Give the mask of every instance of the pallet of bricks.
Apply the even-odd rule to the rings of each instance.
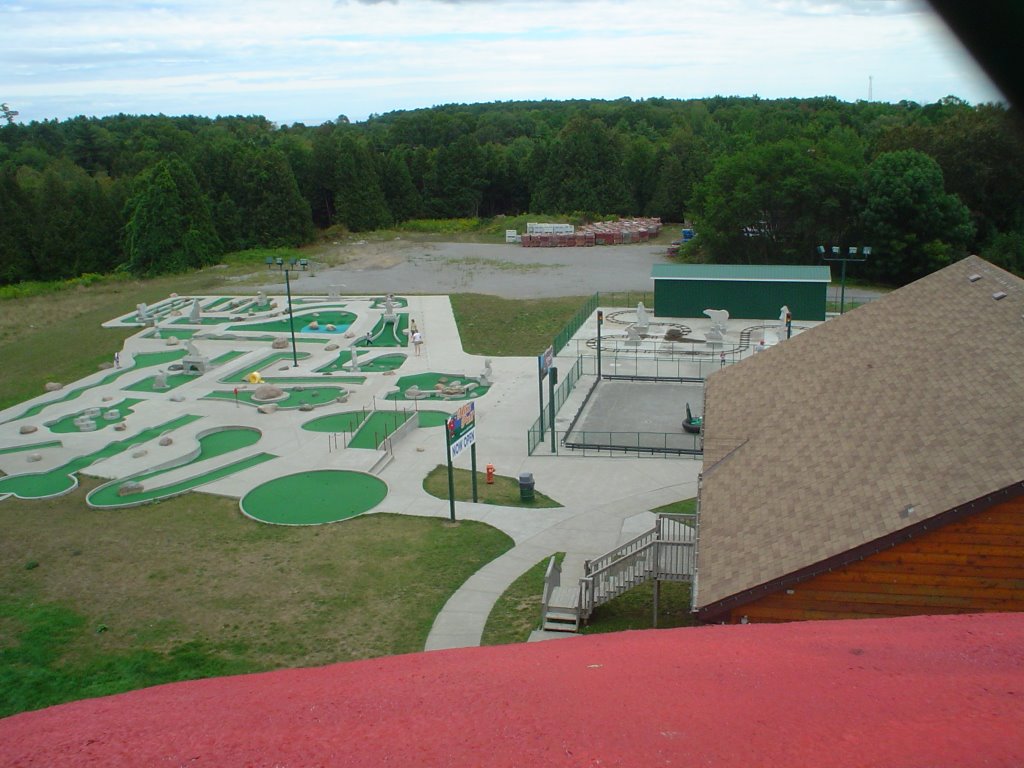
[[[522,247],[585,247],[597,245],[616,245],[646,242],[659,234],[662,224],[659,218],[634,218],[608,222],[599,222],[582,226],[575,230],[572,225],[564,224],[528,223],[526,234],[522,235],[521,240]]]

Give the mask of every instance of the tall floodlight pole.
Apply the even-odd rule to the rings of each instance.
[[[828,252],[824,246],[818,245],[817,252],[824,261],[837,261],[841,263],[841,290],[840,315],[844,314],[845,304],[845,292],[846,266],[848,262],[863,262],[871,255],[872,247],[866,246],[859,248],[855,246],[849,246],[847,255],[843,256],[840,246],[832,246]]]
[[[286,289],[288,305],[289,323],[291,337],[293,357],[293,368],[298,366],[293,314],[292,301],[290,290],[290,270],[284,269],[286,280]]]

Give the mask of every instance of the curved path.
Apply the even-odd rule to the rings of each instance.
[[[496,601],[515,580],[534,565],[557,551],[567,552],[562,567],[563,584],[571,584],[583,575],[583,563],[600,555],[651,527],[654,519],[650,509],[696,494],[696,482],[682,482],[610,500],[600,505],[564,509],[560,520],[517,544],[514,548],[487,564],[466,581],[451,597],[436,618],[425,645],[425,650],[478,646],[488,617]],[[501,508],[505,514],[490,516],[489,523],[501,529],[503,516],[512,524],[521,510],[514,508]]]

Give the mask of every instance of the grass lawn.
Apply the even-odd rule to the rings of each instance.
[[[652,628],[653,612],[653,584],[647,583],[636,587],[594,610],[587,625],[580,628],[580,634],[597,634],[627,630]],[[696,622],[689,611],[690,593],[690,584],[678,582],[661,582],[658,622],[658,628],[694,626]]]
[[[511,584],[495,604],[487,620],[482,636],[481,645],[493,645],[526,642],[532,631],[540,627],[540,614],[544,577],[550,557],[545,557]],[[554,553],[560,564],[564,558],[565,552]]]
[[[88,509],[83,498],[98,482],[83,477],[80,489],[58,499],[26,502],[11,498],[0,502],[0,691],[0,717],[61,702],[194,677],[313,665],[422,650],[434,618],[449,596],[474,572],[512,546],[512,539],[487,525],[466,521],[455,525],[435,519],[373,514],[330,526],[292,528],[258,524],[242,517],[234,500],[194,493],[121,512]]]
[[[496,474],[492,485],[487,485],[485,473],[477,471],[478,502],[503,506],[537,508],[560,508],[561,504],[539,492],[535,492],[535,499],[531,502],[521,500],[518,479]],[[423,487],[426,492],[438,498],[447,500],[449,496],[448,490],[447,465],[438,465],[424,478]],[[472,501],[472,470],[454,468],[453,472],[456,501]]]
[[[655,514],[696,514],[697,506],[697,499],[695,497],[663,505],[650,510]]]
[[[516,300],[478,294],[451,294],[450,299],[465,351],[471,354],[501,356],[532,356],[541,354],[552,342],[554,335],[559,332],[580,308],[588,297]]]
[[[114,352],[120,350],[125,339],[137,332],[138,328],[103,329],[102,323],[124,314],[141,302],[153,304],[167,297],[169,293],[212,292],[234,271],[230,269],[211,269],[196,273],[145,280],[111,280],[59,292],[0,301],[0,358],[5,362],[0,369],[0,410],[43,393],[45,382],[52,381],[69,383],[96,371],[99,363],[112,362]]]

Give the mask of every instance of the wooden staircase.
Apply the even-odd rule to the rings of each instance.
[[[584,574],[576,587],[561,586],[561,567],[552,556],[547,568],[542,605],[542,628],[551,631],[576,632],[581,624],[589,618],[594,609],[640,584],[650,581],[691,581],[695,570],[695,547],[696,515],[664,514],[658,516],[655,526],[650,530],[594,560],[585,562]]]

